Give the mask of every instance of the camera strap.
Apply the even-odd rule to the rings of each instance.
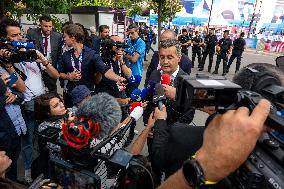
[[[75,61],[73,56],[75,56],[73,52],[71,55],[71,59],[72,67],[75,69],[73,70],[79,70],[81,73],[81,67],[82,61],[83,57],[82,59],[83,55],[83,50],[82,48],[78,59],[79,60],[78,63],[78,69],[76,67]]]

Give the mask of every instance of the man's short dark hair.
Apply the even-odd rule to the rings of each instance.
[[[187,32],[187,29],[182,29],[182,33],[185,32]]]
[[[181,45],[178,40],[174,39],[168,39],[166,40],[161,41],[160,40],[159,49],[164,48],[169,48],[173,46],[177,47],[176,48],[177,54],[179,56],[181,56]]]
[[[99,28],[99,32],[102,33],[105,29],[109,29],[109,26],[105,25],[100,25]]]
[[[47,15],[44,15],[40,17],[39,20],[40,22],[44,21],[48,22],[52,21],[51,17]]]
[[[240,34],[240,37],[244,37],[245,35],[244,31],[243,33],[242,31]]]
[[[65,26],[64,26],[62,30],[64,30],[62,31],[71,37],[75,37],[76,41],[82,43],[83,43],[85,39],[85,35],[83,30],[82,27],[79,26],[75,24],[69,24]]]
[[[130,24],[128,27],[128,29],[135,29],[135,31],[138,31],[138,28],[136,24]]]
[[[19,27],[20,29],[20,24],[16,21],[12,19],[7,19],[3,20],[0,24],[0,37],[6,38],[7,36],[7,27],[11,26],[14,27]]]

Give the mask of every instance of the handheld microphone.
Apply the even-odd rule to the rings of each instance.
[[[139,99],[141,94],[141,90],[137,88],[133,90],[130,96],[131,100],[134,101],[138,101],[138,99]]]
[[[164,90],[162,84],[158,83],[157,83],[155,87],[155,95],[153,97],[153,104],[159,107],[159,110],[162,111],[163,102],[166,100],[166,95],[165,97]]]
[[[142,78],[140,75],[132,75],[128,78],[128,82],[131,83],[140,83]]]
[[[13,47],[22,48],[31,49],[35,49],[35,46],[33,42],[18,41],[12,41],[11,44]]]
[[[162,74],[160,83],[163,84],[170,85],[171,84],[171,80],[170,75],[166,74]]]
[[[140,96],[142,101],[145,101],[149,93],[149,89],[148,88],[144,88],[143,90],[142,88],[141,95]]]

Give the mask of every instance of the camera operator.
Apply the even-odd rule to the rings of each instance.
[[[148,84],[149,78],[151,74],[154,70],[160,69],[159,56],[159,55],[158,51],[155,51],[153,55],[150,63],[147,69],[145,82],[145,86],[149,85]],[[184,54],[181,55],[181,61],[180,59],[179,65],[182,70],[188,74],[192,73],[191,72],[191,61],[188,56],[187,56]],[[161,34],[160,41],[166,40],[169,39],[177,39],[176,33],[172,30],[168,29]]]
[[[32,141],[34,128],[36,125],[34,115],[34,98],[44,93],[45,92],[44,85],[42,77],[42,71],[46,71],[52,79],[58,79],[59,75],[56,69],[52,65],[44,56],[44,55],[37,50],[37,60],[28,62],[24,61],[18,63],[13,65],[27,77],[25,81],[26,89],[23,93],[24,95],[24,114],[25,122],[27,127],[27,131],[26,135],[23,135],[22,140],[22,150],[24,154],[23,157],[25,165],[25,180],[30,183],[31,181],[31,169],[30,171],[32,160]],[[2,24],[0,29],[1,33],[1,37],[7,38],[7,40],[12,41],[22,41],[22,36],[19,23],[13,20],[7,20],[0,23]]]
[[[123,46],[124,42],[122,38],[118,36],[111,36],[111,42],[110,46],[112,46],[111,48],[111,52],[108,52],[109,61],[104,61],[106,65],[112,69],[114,73],[122,77],[128,78],[132,75],[132,71],[131,70],[124,60],[123,50]],[[125,92],[123,89],[119,89],[119,87],[116,83],[116,82],[106,78],[107,77],[103,76],[102,79],[98,85],[95,87],[96,93],[101,92],[105,92],[115,97],[116,98],[125,98],[126,96]]]
[[[178,41],[180,41],[182,48],[181,52],[187,56],[188,56],[188,48],[191,44],[191,40],[187,32],[187,29],[182,29],[182,34],[178,37]]]
[[[226,71],[228,74],[231,65],[235,58],[237,58],[236,64],[236,68],[235,73],[238,71],[239,71],[240,66],[241,62],[242,54],[244,50],[246,45],[246,41],[243,39],[245,34],[243,31],[238,38],[233,41],[233,47],[232,54],[230,58],[227,66],[227,71]]]
[[[59,65],[60,78],[68,81],[66,87],[67,91],[64,91],[64,99],[66,107],[71,107],[73,103],[71,101],[70,94],[73,88],[79,85],[85,85],[91,90],[89,91],[94,91],[94,77],[96,73],[101,73],[107,78],[117,82],[119,85],[123,86],[124,84],[122,83],[125,79],[117,75],[108,67],[104,63],[99,55],[95,53],[95,51],[83,45],[84,37],[84,33],[81,27],[75,24],[69,24],[63,28],[64,34],[64,41],[68,46],[73,48],[63,54],[62,60]]]
[[[263,130],[264,121],[265,121],[270,111],[270,103],[266,100],[261,100],[251,113],[247,107],[241,107],[236,110],[231,110],[222,115],[216,116],[209,124],[209,125],[205,130],[203,143],[201,147],[197,152],[195,156],[186,161],[180,169],[163,183],[159,188],[162,189],[168,189],[172,188],[181,189],[199,188],[201,186],[213,184],[224,178],[237,169],[247,158],[254,148],[257,140],[260,136]],[[162,127],[162,122],[165,123],[166,113],[165,107],[162,112],[157,109],[156,108],[155,115],[156,120],[154,138],[155,136],[157,127]]]

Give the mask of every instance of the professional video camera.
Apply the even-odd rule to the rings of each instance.
[[[183,44],[188,42],[188,37],[184,35],[181,35],[179,38],[180,43]]]
[[[0,49],[6,49],[5,56],[0,56],[0,62],[1,64],[10,63],[18,63],[24,61],[33,61],[37,59],[37,53],[36,53],[34,44],[31,42],[18,41],[14,41],[10,42],[3,38],[1,38],[0,41]],[[22,48],[26,49],[25,51],[21,51]]]
[[[221,76],[213,77],[198,75],[194,78],[189,76],[181,76],[178,78],[177,97],[177,101],[180,107],[185,110],[189,109],[190,107],[201,108],[207,106],[215,106],[218,113],[223,113],[228,110],[232,109],[236,109],[241,106],[245,106],[252,110],[257,104],[261,98],[267,98],[272,104],[271,111],[265,123],[268,126],[279,132],[284,133],[284,119],[279,115],[279,111],[283,110],[284,89],[277,80],[270,76],[263,74],[258,78],[262,78],[254,85],[253,91],[244,90],[238,85]],[[270,137],[264,140],[259,140],[255,148],[246,161],[240,168],[224,180],[220,183],[228,185],[224,188],[248,189],[253,188],[257,189],[268,188],[284,188],[284,146],[274,137],[269,133],[266,134]],[[206,122],[207,125],[212,118],[210,115]],[[247,67],[253,72],[257,71]]]
[[[103,40],[102,39],[101,44],[100,51],[102,59],[105,61],[103,62],[107,62],[115,56],[115,51],[112,50],[112,47],[115,46],[118,48],[121,48],[123,50],[126,48],[128,48],[128,45],[124,43],[120,42],[115,42],[111,39],[109,38],[107,38]]]

